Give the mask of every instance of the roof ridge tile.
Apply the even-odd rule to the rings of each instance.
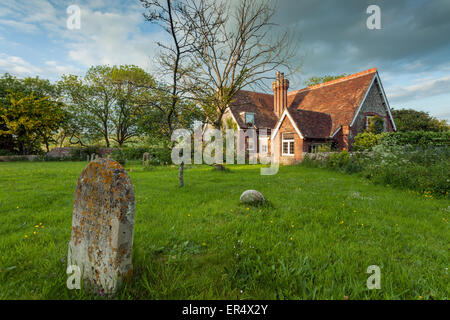
[[[377,72],[377,68],[373,68],[353,74],[343,77],[329,81],[311,86],[297,90],[289,92],[288,91],[288,95],[290,95],[298,93],[302,91],[311,90],[321,88],[326,86],[335,84],[360,77],[369,74]]]

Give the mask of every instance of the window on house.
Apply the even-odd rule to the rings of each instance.
[[[246,137],[246,142],[247,150],[249,151],[253,151],[257,150],[255,148],[255,139],[251,137]]]
[[[268,152],[268,138],[260,138],[259,141],[260,149],[260,153],[263,154],[267,154]]]
[[[376,115],[372,115],[374,116],[366,116],[365,120],[365,130],[376,134],[382,133],[384,130],[385,122],[384,124],[384,119]]]
[[[365,129],[368,129],[369,128],[371,123],[372,123],[374,116],[366,116]]]
[[[316,144],[311,144],[309,150],[310,148],[309,152],[311,153],[326,152],[330,152],[331,150],[331,144],[323,143],[314,143]]]
[[[310,146],[310,151],[311,153],[315,153],[319,152],[319,149],[320,145],[316,144],[314,144]]]
[[[283,133],[282,136],[282,155],[285,156],[293,156],[294,154],[294,134],[292,133]]]
[[[253,113],[246,112],[245,115],[245,123],[248,125],[254,125],[255,114]]]

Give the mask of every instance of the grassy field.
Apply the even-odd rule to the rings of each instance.
[[[212,171],[210,167],[191,168],[185,171],[185,188],[177,187],[177,169],[168,167],[145,171],[137,164],[127,164],[135,188],[136,204],[133,262],[134,278],[116,297],[122,299],[344,299],[345,295],[350,299],[449,299],[449,224],[450,204],[448,200],[427,198],[408,191],[375,185],[357,177],[327,170],[297,166],[282,167],[276,176],[260,176],[258,166],[230,166],[231,172]],[[76,162],[19,163],[0,163],[0,299],[78,299],[93,298],[80,291],[66,289],[66,257],[70,235],[74,193],[77,179],[86,163]],[[245,189],[258,189],[270,200],[270,205],[259,209],[239,205],[239,196]],[[365,283],[370,275],[365,272],[370,264],[381,267],[381,290],[368,290]]]

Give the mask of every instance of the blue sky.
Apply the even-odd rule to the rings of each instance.
[[[378,68],[391,108],[412,108],[429,112],[434,116],[450,121],[450,10],[450,0],[423,1],[417,0],[398,0],[394,1],[380,0],[345,0],[341,1],[325,0],[280,0],[278,6],[278,12],[275,18],[280,28],[289,30],[299,41],[298,61],[303,65],[298,73],[290,76],[292,90],[303,88],[305,80],[314,75],[354,73],[374,67]],[[0,0],[0,73],[8,72],[20,77],[37,76],[57,81],[62,74],[84,74],[91,65],[104,64],[135,64],[150,72],[156,73],[154,59],[158,50],[156,41],[167,41],[165,34],[157,27],[144,21],[142,14],[143,9],[138,0],[94,0],[90,1],[22,0]],[[366,9],[372,3],[381,7],[381,30],[368,30],[366,26]],[[66,25],[68,5],[77,4],[81,9],[81,29],[69,30]]]

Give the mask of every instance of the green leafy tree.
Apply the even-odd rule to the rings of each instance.
[[[338,75],[332,76],[334,75],[326,75],[321,77],[315,76],[312,77],[307,80],[304,84],[309,87],[315,85],[330,81],[341,78],[347,76],[347,74],[343,73],[345,74]]]
[[[427,112],[419,111],[411,109],[392,109],[392,114],[397,127],[398,131],[402,132],[413,131],[432,131],[437,132],[448,131],[449,127],[448,123],[444,120],[439,120],[431,116]]]
[[[36,77],[30,78],[20,79],[8,74],[4,74],[0,79],[0,149],[6,149],[12,152],[28,153],[40,151],[40,143],[44,143],[48,151],[50,145],[54,140],[54,135],[64,123],[65,119],[64,105],[58,101],[58,92],[57,87],[48,80]]]
[[[27,154],[36,151],[37,147],[40,143],[44,143],[48,152],[49,150],[49,145],[52,140],[52,137],[60,127],[64,120],[64,113],[63,104],[59,102],[53,101],[48,97],[36,97],[34,93],[27,95],[22,95],[15,93],[10,93],[10,104],[2,106],[0,108],[1,117],[6,126],[7,130],[0,130],[0,135],[11,135],[17,138],[19,149],[23,154]]]
[[[92,66],[83,78],[73,75],[64,76],[59,83],[59,87],[69,108],[72,132],[71,136],[76,137],[79,143],[84,144],[83,139],[91,142],[103,139],[108,148],[113,140],[120,147],[132,138],[140,134],[139,120],[143,113],[143,109],[149,105],[155,97],[153,91],[156,85],[155,81],[152,76],[140,68],[132,65],[125,65],[121,66]]]

